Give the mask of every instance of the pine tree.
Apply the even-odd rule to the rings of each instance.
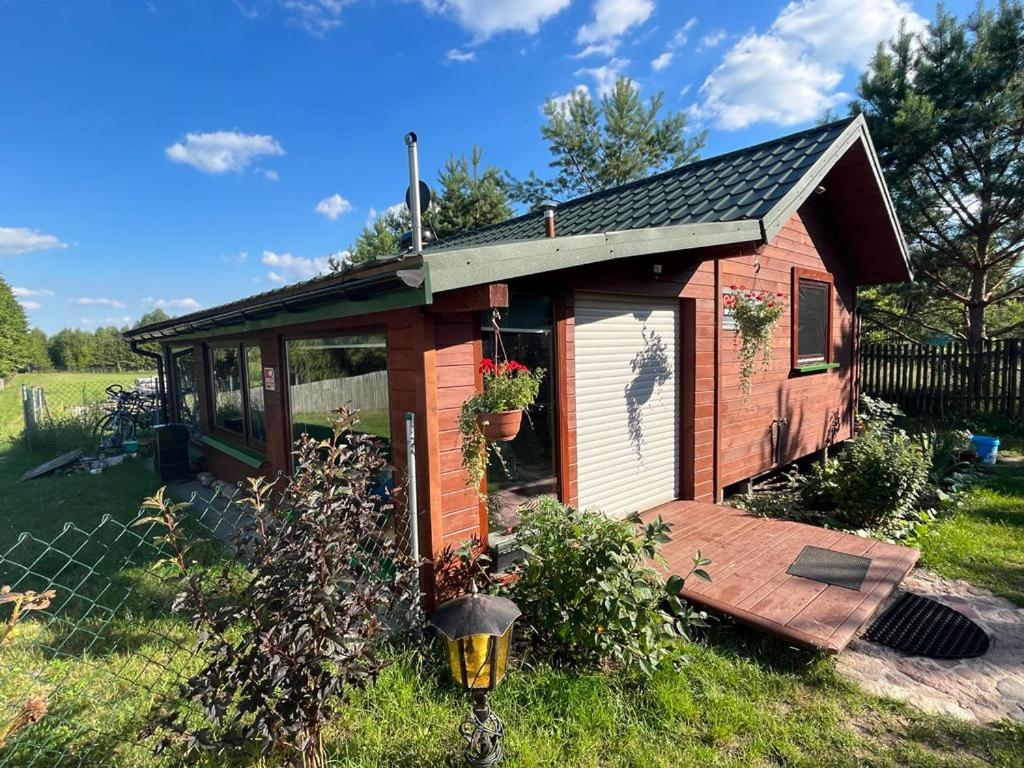
[[[935,332],[952,332],[977,349],[985,338],[1024,330],[1024,276],[1024,12],[1020,2],[1003,2],[994,11],[981,7],[963,23],[939,7],[936,20],[925,34],[916,37],[903,28],[894,40],[879,49],[861,80],[853,110],[865,114],[893,193],[918,278],[917,284],[873,290],[865,294],[866,320],[908,339]]]
[[[497,223],[511,217],[513,212],[508,200],[505,182],[499,169],[493,166],[481,170],[482,150],[473,146],[471,158],[451,156],[439,176],[440,194],[435,213],[430,220],[439,238]]]
[[[0,377],[6,377],[27,366],[30,360],[28,323],[23,307],[19,304],[7,282],[0,275]]]
[[[547,121],[541,130],[553,157],[549,166],[557,170],[554,179],[543,180],[532,171],[526,180],[510,179],[512,198],[532,206],[549,199],[562,201],[636,180],[695,160],[705,143],[706,131],[686,138],[686,116],[680,113],[660,114],[665,96],[659,91],[645,105],[635,84],[629,78],[619,78],[612,91],[595,103],[586,89],[577,90],[565,100],[548,100],[544,109]]]
[[[403,233],[411,228],[411,218],[407,207],[403,203],[402,206],[389,209],[378,215],[371,223],[367,224],[349,247],[347,259],[343,260],[331,256],[330,265],[336,271],[341,270],[348,264],[359,264],[373,259],[379,256],[391,256],[399,254],[399,241]]]

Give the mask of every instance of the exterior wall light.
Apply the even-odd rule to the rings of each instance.
[[[489,768],[498,764],[503,754],[504,726],[499,717],[492,712],[487,701],[487,694],[495,688],[505,676],[513,624],[521,614],[515,603],[505,598],[475,593],[448,601],[439,607],[428,622],[445,640],[449,667],[456,684],[470,693],[473,709],[458,729],[467,743],[465,754],[471,768]]]

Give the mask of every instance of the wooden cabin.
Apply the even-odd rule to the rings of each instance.
[[[298,433],[325,428],[328,411],[346,401],[361,409],[364,428],[388,439],[400,484],[406,464],[406,415],[412,413],[417,439],[418,517],[422,555],[435,555],[447,544],[506,533],[518,504],[544,493],[615,516],[650,509],[674,499],[718,502],[725,489],[851,437],[858,390],[857,286],[909,280],[907,251],[865,122],[859,117],[803,131],[561,204],[547,221],[540,211],[433,243],[421,252],[385,259],[126,332],[130,340],[161,345],[171,418],[195,422],[203,467],[228,480],[290,470],[290,447]],[[495,326],[508,356],[548,370],[539,402],[505,453],[508,473],[493,465],[487,475],[491,514],[462,471],[457,420],[461,404],[481,388],[480,359],[495,354]],[[770,369],[754,373],[750,395],[745,397],[738,378],[736,334],[725,299],[736,288],[781,293],[787,307],[777,330]]]

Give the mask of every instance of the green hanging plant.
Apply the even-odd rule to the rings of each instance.
[[[752,386],[752,377],[760,356],[762,370],[767,370],[771,365],[774,333],[784,311],[784,294],[743,289],[738,286],[730,286],[731,293],[724,297],[724,306],[731,311],[736,325],[738,350],[740,365],[740,382],[745,401],[750,397]]]
[[[545,372],[542,368],[531,369],[516,361],[496,362],[488,357],[481,362],[480,370],[483,375],[483,391],[466,400],[462,405],[459,420],[459,427],[462,438],[462,462],[470,485],[476,488],[480,487],[486,474],[488,449],[492,450],[501,458],[500,451],[494,441],[512,439],[515,435],[500,437],[489,437],[491,422],[510,414],[521,416],[521,412],[533,405],[538,395]]]

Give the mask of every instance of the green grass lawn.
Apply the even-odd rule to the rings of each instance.
[[[1024,462],[997,466],[986,485],[971,490],[963,508],[951,517],[938,523],[922,542],[922,565],[944,576],[965,580],[1006,597],[1024,607]]]
[[[293,431],[295,440],[303,433],[307,433],[316,438],[328,438],[331,433],[331,422],[332,414],[318,413],[300,413],[293,415]],[[389,442],[391,438],[390,416],[388,411],[382,410],[361,410],[356,414],[359,421],[358,429],[363,432],[383,438]]]
[[[9,380],[4,390],[0,391],[0,439],[13,437],[21,431],[23,424],[21,385],[45,388],[47,406],[55,413],[67,408],[105,400],[105,387],[117,383],[127,388],[132,388],[136,378],[152,376],[152,372],[99,373],[55,371],[17,375]]]
[[[1024,765],[1024,727],[976,727],[869,696],[837,676],[832,660],[789,649],[746,631],[720,623],[689,646],[680,670],[662,669],[652,678],[561,670],[520,657],[492,701],[507,724],[507,766],[809,766],[959,768]],[[0,446],[0,553],[7,551],[22,529],[45,541],[58,537],[61,549],[73,551],[76,564],[60,577],[84,597],[61,608],[71,624],[26,621],[17,627],[11,642],[0,649],[0,718],[27,695],[61,686],[44,721],[21,734],[0,757],[0,765],[61,765],[55,744],[76,758],[70,765],[146,768],[177,764],[176,758],[151,756],[152,742],[137,737],[158,694],[173,691],[177,680],[197,664],[190,654],[191,633],[181,619],[168,613],[169,587],[152,576],[153,553],[135,539],[136,530],[100,525],[104,512],[126,521],[159,482],[140,464],[130,464],[93,476],[48,477],[22,483],[16,477],[37,459]],[[436,646],[425,657],[407,649],[389,651],[391,662],[374,688],[356,695],[327,733],[329,765],[368,768],[391,766],[462,766],[462,741],[455,730],[468,709],[464,696],[453,688]],[[1024,513],[1024,475],[1007,471],[990,488],[975,490],[969,510],[972,525],[1002,525],[994,508],[1013,504],[1018,526]],[[977,544],[992,550],[991,563],[1013,563],[1006,534]],[[43,574],[60,562],[59,555],[29,548],[15,552],[34,553],[33,568]],[[134,596],[112,616],[102,609],[117,605],[127,583]],[[207,755],[193,764],[224,768],[233,763]],[[22,571],[0,563],[0,584]],[[952,538],[955,528],[938,528],[937,540]],[[81,537],[99,526],[102,535]]]

